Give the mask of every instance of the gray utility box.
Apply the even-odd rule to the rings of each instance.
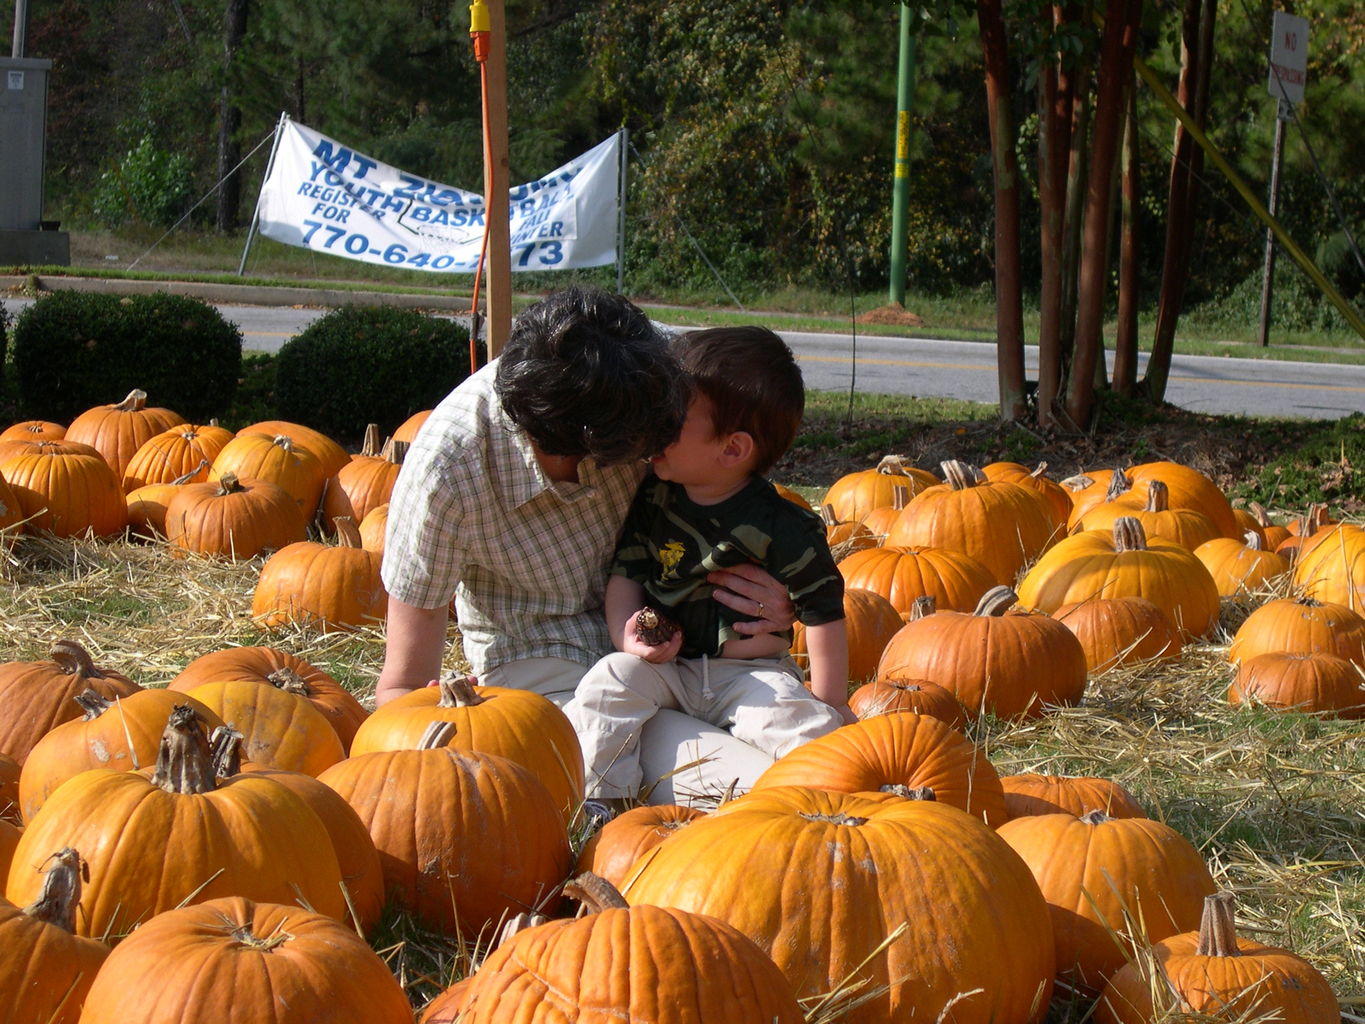
[[[66,233],[47,229],[42,217],[48,80],[52,62],[46,59],[0,58],[0,263],[69,263],[69,239]]]

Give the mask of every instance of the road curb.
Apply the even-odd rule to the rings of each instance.
[[[56,275],[0,275],[0,294],[28,296],[35,287],[39,292],[61,290],[122,295],[140,295],[162,293],[191,296],[212,303],[248,305],[306,307],[315,306],[328,308],[350,304],[382,305],[414,309],[468,312],[469,298],[463,295],[417,294],[366,290],[358,291],[310,286],[296,287],[165,280],[137,280]]]

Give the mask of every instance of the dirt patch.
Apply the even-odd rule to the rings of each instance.
[[[888,305],[876,308],[859,315],[855,318],[857,323],[916,327],[924,325],[921,317],[914,313],[906,310],[900,303],[893,303]]]

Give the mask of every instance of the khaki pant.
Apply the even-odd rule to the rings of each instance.
[[[659,666],[620,652],[606,656],[585,674],[574,699],[563,707],[583,745],[589,798],[632,798],[645,789],[650,803],[714,804],[728,790],[743,793],[772,761],[800,744],[833,731],[843,723],[838,713],[807,692],[792,660],[680,659]]]

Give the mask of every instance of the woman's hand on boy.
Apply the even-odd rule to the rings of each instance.
[[[786,631],[795,622],[795,610],[785,587],[764,569],[750,562],[714,571],[706,579],[717,587],[712,597],[727,607],[745,617],[732,625],[736,632],[747,635]]]

